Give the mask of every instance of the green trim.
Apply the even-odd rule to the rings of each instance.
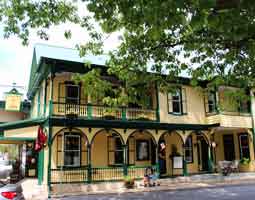
[[[52,150],[52,128],[53,127],[49,126],[48,142],[48,175],[47,179],[48,178],[47,180],[48,184],[47,182],[48,188],[48,197],[50,200],[51,196],[51,160],[52,152],[51,154]]]
[[[8,130],[12,129],[21,128],[32,126],[38,125],[44,123],[46,120],[46,118],[33,118],[35,119],[30,119],[17,121],[13,122],[9,122],[1,124],[0,125],[0,129],[4,130]]]
[[[92,115],[92,105],[89,103],[87,106],[87,113],[88,119],[92,119],[93,118]]]
[[[44,150],[41,150],[38,154],[38,185],[42,185],[43,181],[44,173]]]
[[[159,122],[160,122],[160,111],[159,98],[159,94],[158,85],[156,82],[155,86],[156,92],[156,100],[157,102],[156,107],[157,105],[156,112],[156,121]]]
[[[123,121],[126,121],[127,120],[126,111],[126,107],[122,107],[122,111],[121,116]]]
[[[36,140],[36,138],[30,137],[7,137],[1,136],[0,139],[0,141],[6,140],[7,141],[32,141]]]
[[[72,126],[75,127],[84,127],[105,128],[121,128],[128,129],[126,128],[143,129],[148,129],[167,130],[171,131],[172,130],[194,130],[192,131],[199,130],[208,130],[213,127],[217,127],[221,124],[212,124],[208,125],[204,124],[181,124],[165,123],[161,123],[150,121],[133,121],[111,120],[98,120],[78,119],[74,119],[76,120],[72,120]],[[63,117],[62,118],[56,117],[52,117],[49,119],[49,123],[53,126],[67,126],[65,125],[71,122],[67,119]]]

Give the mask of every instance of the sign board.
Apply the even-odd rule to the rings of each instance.
[[[177,157],[173,157],[173,169],[182,169],[183,167],[183,157],[181,156],[175,156]]]
[[[20,108],[22,99],[21,95],[17,94],[8,94],[7,96],[6,94],[5,110],[10,111],[20,111]]]

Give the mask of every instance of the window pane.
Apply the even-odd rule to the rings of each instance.
[[[66,98],[67,103],[78,103],[79,97],[79,86],[75,85],[67,85],[66,88],[67,91]]]
[[[66,151],[65,154],[64,159],[64,163],[65,165],[74,166],[79,166],[80,164],[80,152],[78,151]]]
[[[73,150],[80,150],[80,137],[78,136],[70,136],[66,135],[65,138],[65,150],[70,150],[68,151]]]
[[[180,102],[172,102],[173,110],[174,113],[181,113],[181,111]]]

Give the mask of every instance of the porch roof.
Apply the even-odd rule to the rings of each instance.
[[[219,127],[220,125],[219,123],[213,124],[186,124],[164,123],[155,122],[141,121],[132,121],[110,120],[97,120],[75,119],[70,119],[64,118],[52,117],[49,122],[51,126],[71,126],[76,127],[78,126],[96,128],[121,128],[125,129],[129,128],[138,129],[146,129],[167,130],[208,130],[211,128],[215,127]]]
[[[26,127],[38,125],[44,123],[46,120],[46,118],[34,118],[30,119],[22,120],[17,121],[4,123],[0,124],[0,133],[4,131],[2,130],[9,130],[17,128],[24,128]]]

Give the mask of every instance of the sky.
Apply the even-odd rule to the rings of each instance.
[[[64,24],[50,28],[49,32],[50,36],[49,40],[47,41],[42,40],[37,36],[35,31],[32,31],[30,36],[29,45],[27,46],[23,46],[21,40],[14,36],[7,39],[3,39],[3,25],[0,24],[0,99],[4,99],[4,92],[8,92],[13,87],[5,87],[8,86],[12,86],[14,82],[18,86],[23,86],[16,88],[22,93],[24,93],[24,100],[26,96],[29,78],[33,52],[33,48],[37,43],[44,44],[48,44],[58,46],[71,48],[75,48],[75,45],[84,43],[88,40],[88,36],[85,31],[77,25],[69,24]],[[107,51],[115,48],[118,44],[118,33],[109,36],[105,42],[105,50]],[[72,30],[72,38],[68,40],[64,37],[64,30]]]

